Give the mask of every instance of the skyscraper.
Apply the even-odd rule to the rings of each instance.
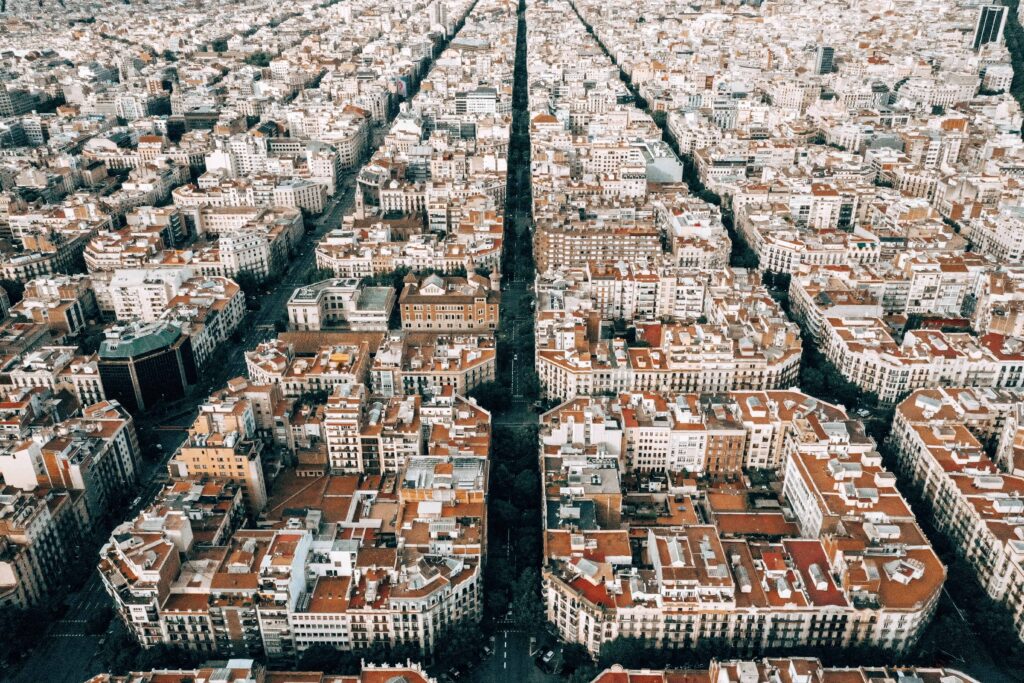
[[[979,50],[984,44],[998,42],[1002,39],[1007,17],[1007,7],[1000,5],[987,5],[980,7],[972,44],[974,49]]]
[[[822,75],[831,73],[833,69],[834,55],[834,48],[832,47],[823,45],[818,47],[816,55],[815,69],[815,73]]]

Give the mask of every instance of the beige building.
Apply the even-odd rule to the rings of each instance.
[[[947,536],[955,549],[973,568],[981,585],[989,596],[1007,607],[1019,636],[1024,639],[1024,528],[1021,521],[1024,510],[1024,453],[1020,418],[1024,397],[1019,391],[959,388],[936,388],[917,390],[898,405],[889,442],[903,475],[911,480],[915,491],[930,509],[936,527]],[[997,462],[988,456],[987,448],[996,453]]]
[[[257,436],[256,419],[252,404],[244,397],[230,397],[214,403],[208,402],[200,406],[199,415],[189,429],[188,438],[168,465],[173,476],[197,478],[207,476],[215,479],[239,484],[242,488],[244,501],[251,515],[258,515],[267,503],[267,493],[264,480],[262,456],[264,444]]]
[[[778,647],[848,647],[862,645],[902,652],[912,647],[929,622],[938,602],[946,572],[918,525],[860,422],[849,419],[841,409],[793,392],[735,393],[735,402],[746,406],[725,423],[719,397],[624,397],[620,400],[579,398],[542,415],[540,436],[545,546],[543,581],[547,617],[561,638],[599,652],[603,643],[618,637],[639,637],[672,649],[719,643],[750,653]],[[687,431],[696,426],[708,433],[705,449],[712,480],[689,479],[686,470],[650,471],[634,466],[671,445],[681,454],[683,446],[699,451],[701,444],[665,430]],[[713,463],[717,457],[739,462],[760,452],[764,443],[772,453],[765,485],[726,480],[727,468]],[[722,442],[719,455],[711,452],[714,432]],[[685,414],[704,412],[703,425]],[[649,439],[663,443],[647,449]]]
[[[463,395],[480,384],[494,380],[497,355],[494,338],[489,335],[439,335],[420,333],[392,334],[384,340],[376,352],[370,371],[371,382],[374,392],[387,397],[402,393],[416,393],[428,396],[440,395],[448,387],[454,394]]]

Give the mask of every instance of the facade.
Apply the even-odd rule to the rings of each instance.
[[[422,667],[411,662],[405,665],[381,665],[367,664],[362,667],[361,673],[349,676],[341,676],[316,672],[304,672],[267,670],[265,666],[252,659],[236,658],[195,669],[165,670],[146,672],[132,672],[128,675],[100,674],[88,679],[87,683],[188,683],[201,680],[215,680],[227,683],[288,683],[296,680],[305,683],[374,683],[400,681],[407,683],[437,683],[436,679],[429,676]]]
[[[464,619],[480,619],[482,607],[482,560],[486,551],[487,455],[489,451],[489,415],[482,411],[483,430],[457,428],[465,409],[450,401],[433,404],[429,411],[430,456],[417,449],[383,476],[366,473],[299,475],[294,471],[280,476],[264,507],[259,528],[242,524],[254,498],[248,483],[227,474],[214,457],[206,472],[189,472],[189,479],[175,479],[141,515],[120,525],[101,552],[100,573],[122,621],[145,648],[162,643],[208,656],[260,654],[273,660],[290,659],[314,644],[327,644],[341,650],[362,649],[376,642],[415,643],[429,653],[448,624]],[[176,476],[183,474],[177,467],[197,463],[196,450],[212,455],[213,431],[199,432],[216,419],[225,423],[218,435],[250,411],[238,412],[237,405],[230,413],[203,412],[171,467]],[[358,440],[383,442],[389,433],[385,419],[368,418]],[[413,424],[420,439],[421,424]]]
[[[580,395],[627,391],[720,391],[788,388],[796,383],[802,348],[798,330],[762,285],[756,273],[740,269],[659,274],[630,273],[624,266],[605,270],[588,267],[578,279],[571,270],[552,273],[538,284],[540,293],[535,326],[537,332],[536,367],[545,396],[564,399]],[[632,335],[615,333],[615,322],[632,319]],[[670,322],[675,317],[689,322]]]
[[[1020,637],[1024,639],[1024,576],[1020,561],[1024,546],[1023,531],[1018,533],[1020,491],[1024,483],[1020,448],[1021,410],[1024,398],[1019,391],[961,388],[932,388],[915,391],[898,405],[889,442],[902,474],[911,482],[914,491],[929,508],[936,529],[945,534],[954,548],[973,568],[982,587],[992,599],[1006,606]]]
[[[977,22],[974,29],[972,44],[973,48],[977,50],[991,43],[1001,43],[1009,9],[1000,5],[982,5],[979,9]]]
[[[88,529],[88,520],[81,493],[32,486],[28,491],[6,484],[0,493],[0,606],[8,608],[26,608],[39,605],[62,584],[64,573],[68,571],[71,558],[66,549],[74,546]]]
[[[26,285],[21,301],[10,309],[12,315],[37,323],[42,323],[49,327],[53,336],[60,338],[78,335],[85,327],[89,321],[97,318],[97,309],[95,296],[89,276],[80,275],[65,275],[56,277],[31,280]]]
[[[329,394],[339,386],[356,384],[364,381],[369,368],[369,342],[329,344],[320,346],[312,353],[296,353],[294,345],[279,339],[258,344],[254,350],[245,353],[248,376],[255,382],[262,384],[279,384],[284,396],[298,398],[305,394],[323,392]]]
[[[500,290],[496,278],[488,279],[474,274],[466,278],[432,275],[419,279],[411,275],[406,278],[399,301],[403,330],[422,332],[492,332],[497,328],[499,319]]]
[[[835,683],[871,681],[879,680],[886,681],[941,681],[945,683],[977,683],[974,678],[954,669],[919,667],[914,668],[861,666],[857,667],[826,667],[818,659],[791,657],[748,660],[712,661],[707,669],[649,670],[628,670],[616,665],[599,674],[591,683],[680,683],[691,680],[707,680],[722,683],[769,683],[782,680],[797,683],[808,683],[815,681],[822,683]]]
[[[396,300],[394,290],[390,287],[363,287],[356,278],[339,279],[335,278],[297,288],[288,299],[287,308],[290,329],[302,331],[315,331],[333,329],[349,329],[355,331],[386,331]]]
[[[147,409],[159,402],[172,400],[183,397],[189,388],[198,382],[197,364],[190,338],[174,325],[166,322],[138,324],[108,329],[98,354],[97,365],[105,396],[117,401],[133,413]]]
[[[750,413],[738,412],[731,424],[721,420],[726,410],[711,396],[641,396],[620,399],[577,398],[543,415],[540,439],[545,531],[543,586],[547,617],[560,637],[597,653],[604,642],[622,636],[640,637],[669,649],[722,644],[750,653],[778,647],[847,647],[865,645],[900,652],[912,647],[932,617],[946,572],[914,518],[860,422],[848,418],[842,410],[793,391],[734,395]],[[772,454],[767,463],[783,486],[748,487],[742,480],[724,484],[721,458],[733,458],[738,465],[763,449]],[[679,478],[683,463],[670,463],[660,474],[643,474],[650,452],[661,453],[664,448],[681,460],[703,447],[707,469],[720,475],[706,483]],[[702,420],[696,407],[709,400]],[[658,413],[659,408],[676,413],[672,419]]]
[[[370,380],[374,393],[386,397],[404,393],[438,397],[447,389],[458,395],[464,395],[477,386],[495,380],[497,354],[493,337],[466,335],[436,335],[419,333],[391,334],[382,342],[375,355],[370,371]]]
[[[169,465],[171,473],[181,478],[209,478],[239,485],[242,489],[243,499],[250,513],[255,516],[264,509],[267,499],[262,457],[264,442],[257,438],[256,418],[252,403],[243,397],[226,397],[218,401],[200,405],[199,415],[190,427],[187,440],[175,455]]]

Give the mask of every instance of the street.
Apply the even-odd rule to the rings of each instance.
[[[315,267],[315,248],[320,239],[328,232],[340,225],[341,217],[352,206],[356,175],[352,173],[342,177],[336,195],[328,203],[323,213],[315,222],[316,230],[306,233],[297,248],[288,267],[271,290],[257,298],[261,308],[251,312],[243,333],[241,343],[229,346],[226,359],[219,366],[219,370],[208,382],[212,389],[221,386],[229,379],[245,374],[245,353],[264,341],[276,337],[274,323],[286,315],[286,303],[296,288],[306,283],[305,278],[308,272]]]
[[[561,680],[559,676],[554,676],[543,673],[536,665],[530,651],[530,638],[525,634],[516,631],[505,630],[496,632],[492,646],[493,653],[467,674],[465,680],[481,683],[492,683],[499,681],[538,683]]]
[[[2,680],[17,683],[35,683],[41,681],[57,683],[79,683],[88,677],[103,671],[103,663],[98,657],[102,635],[86,635],[85,626],[89,619],[111,606],[111,601],[104,589],[98,573],[94,571],[80,590],[67,598],[68,609],[63,618],[53,623],[40,643],[16,671],[5,671]],[[161,487],[167,463],[185,438],[185,428],[180,425],[165,426],[152,433],[161,447],[158,458],[143,460],[141,468],[139,502],[128,510],[125,518],[132,518],[153,499]],[[96,552],[108,540],[109,530],[99,530],[95,541]],[[140,428],[146,424],[143,420],[139,420]]]

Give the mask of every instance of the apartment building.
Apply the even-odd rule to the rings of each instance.
[[[84,250],[83,256],[86,268],[90,274],[109,272],[122,268],[137,268],[142,266],[161,251],[165,243],[158,232],[139,232],[128,226],[118,231],[98,234],[89,241]]]
[[[628,263],[655,262],[662,251],[660,244],[660,233],[651,220],[643,223],[632,216],[587,216],[581,219],[579,215],[567,211],[565,215],[536,215],[537,227],[534,236],[534,251],[538,272],[544,272],[555,266],[584,267],[590,262],[613,263],[620,261]]]
[[[421,665],[413,663],[391,665],[367,663],[363,665],[359,674],[342,676],[318,672],[304,672],[268,670],[265,665],[253,659],[233,658],[225,661],[213,663],[200,668],[188,669],[131,672],[125,676],[103,673],[90,678],[86,683],[187,683],[200,680],[215,680],[227,683],[284,683],[298,679],[306,683],[373,683],[399,681],[407,683],[437,683],[436,679],[428,675]]]
[[[893,286],[891,281],[840,268],[835,268],[792,278],[790,285],[792,310],[817,340],[823,353],[846,378],[864,390],[876,394],[883,403],[893,404],[914,389],[933,386],[1015,387],[1020,385],[1022,350],[1019,339],[992,332],[979,337],[965,332],[943,332],[938,329],[907,329],[898,341],[898,332],[886,322],[885,313],[923,310],[905,294],[910,288]],[[991,298],[984,293],[988,278],[980,273],[974,283],[959,287],[938,277],[930,288],[949,296],[945,306],[936,300],[937,294],[925,294],[937,315],[959,314],[970,292],[971,301],[978,301],[975,291],[982,291],[979,321],[991,320]],[[963,266],[954,266],[954,270],[966,275]]]
[[[53,488],[84,493],[84,504],[90,520],[102,519],[111,509],[124,502],[127,493],[139,484],[142,453],[132,416],[115,401],[102,401],[83,408],[81,416],[65,420],[55,427],[36,430],[35,437],[38,446],[31,445],[14,453],[15,462],[28,454],[37,468],[37,479]],[[13,475],[5,481],[13,483]]]
[[[643,344],[632,345],[624,338],[602,339],[600,322],[596,315],[566,314],[562,311],[539,311],[537,321],[536,367],[545,396],[566,399],[580,395],[637,390],[714,391],[785,388],[794,384],[798,374],[801,349],[799,335],[791,323],[769,318],[752,319],[734,323],[707,324],[653,323],[637,327],[637,336]]]
[[[981,585],[992,599],[1006,606],[1020,637],[1024,640],[1024,569],[1021,560],[1024,549],[1024,531],[1019,531],[1024,481],[1020,447],[1020,416],[1024,398],[1019,391],[963,388],[924,388],[915,391],[897,406],[889,443],[901,472],[912,484],[913,490],[930,509],[933,522],[974,570]]]
[[[579,397],[542,415],[540,438],[545,530],[544,592],[547,617],[562,638],[597,652],[604,642],[622,636],[640,637],[672,649],[719,643],[750,653],[773,647],[873,645],[898,652],[911,648],[929,622],[939,598],[946,571],[923,534],[860,422],[848,418],[842,410],[795,391],[733,396],[748,411],[735,414],[732,442],[710,451],[711,438],[726,439],[729,425],[717,424],[715,396],[639,396],[614,400]],[[782,480],[759,486],[717,477],[706,483],[674,476],[686,470],[642,473],[651,455],[673,448],[684,465],[687,449],[700,451],[700,440],[684,434],[694,426],[707,430],[704,456],[711,471],[714,460],[733,449],[743,453],[773,452],[768,462]],[[702,425],[693,418],[705,411]]]
[[[380,474],[400,471],[411,457],[422,454],[424,434],[420,416],[420,397],[415,395],[397,395],[387,399],[372,401],[364,384],[339,385],[328,399],[324,409],[323,426],[329,471],[341,473],[364,472]]]
[[[230,396],[202,404],[198,415],[188,431],[188,437],[168,465],[172,475],[181,478],[200,478],[207,477],[240,485],[248,512],[255,517],[266,507],[267,499],[263,457],[264,441],[258,438],[255,412],[250,401],[240,396]]]
[[[480,384],[491,381],[495,378],[497,355],[494,338],[490,336],[458,335],[440,335],[424,333],[404,333],[387,336],[378,348],[370,370],[370,380],[374,393],[386,397],[398,394],[418,394],[430,397],[442,394],[448,387],[455,394],[464,395]]]
[[[369,344],[366,340],[355,343],[324,344],[311,354],[296,353],[294,345],[278,338],[258,345],[253,351],[247,351],[245,355],[248,376],[254,382],[261,384],[280,384],[284,396],[296,398],[308,393],[321,392],[331,393],[337,386],[364,382],[369,369]]]
[[[767,657],[754,660],[712,660],[707,668],[666,670],[628,669],[615,665],[599,674],[591,683],[673,683],[690,680],[707,680],[722,683],[771,683],[775,681],[792,681],[796,683],[833,683],[873,681],[942,681],[946,683],[977,683],[976,679],[958,670],[939,667],[896,667],[867,665],[847,667],[827,667],[815,658],[784,657]]]
[[[89,520],[82,492],[55,489],[34,485],[26,489],[8,483],[0,491],[0,606],[23,609],[41,604],[60,586],[73,558],[70,551],[89,530]]]
[[[162,643],[208,656],[260,654],[274,660],[290,659],[314,644],[327,644],[341,650],[363,649],[377,642],[418,644],[429,653],[449,623],[481,617],[482,575],[479,567],[485,552],[488,436],[481,455],[418,455],[386,475],[299,476],[294,472],[283,474],[266,506],[261,529],[239,528],[245,513],[244,486],[216,477],[172,482],[152,506],[117,529],[101,552],[100,572],[122,620],[144,648]],[[433,413],[434,431],[444,426],[456,432],[437,407]]]
[[[55,338],[59,339],[80,334],[90,320],[95,320],[97,316],[96,299],[89,276],[83,275],[60,275],[49,278],[37,278],[26,283],[22,298],[17,304],[10,308],[10,314],[48,327]]]
[[[199,178],[196,184],[183,185],[174,189],[172,195],[175,206],[184,210],[205,207],[243,206],[258,207],[285,207],[315,213],[323,212],[327,199],[327,187],[312,180],[265,175],[226,179],[217,174],[209,172]]]

